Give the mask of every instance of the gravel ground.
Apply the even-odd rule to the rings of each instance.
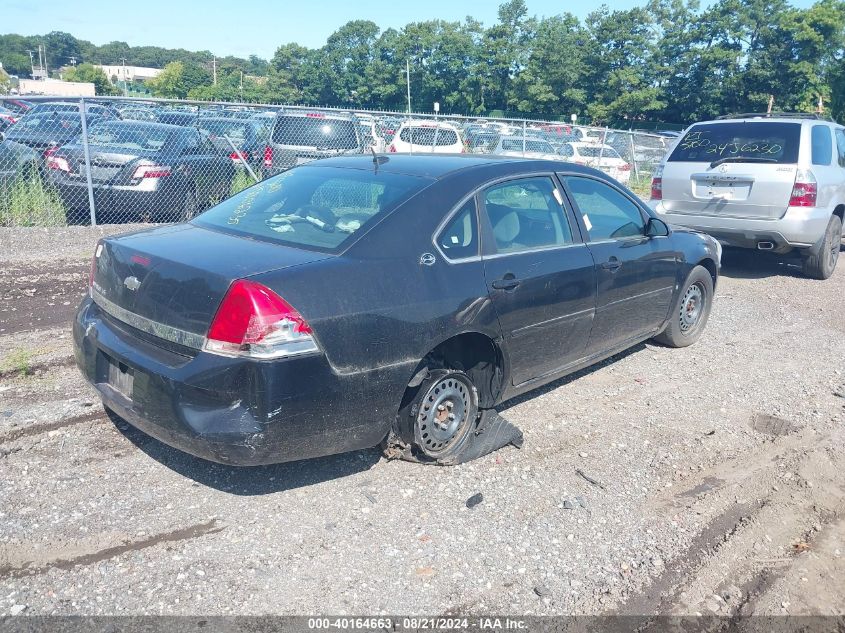
[[[787,259],[728,253],[708,329],[697,345],[678,351],[647,344],[504,405],[500,412],[524,431],[525,443],[459,467],[437,468],[387,461],[375,450],[270,467],[235,469],[191,458],[109,418],[72,363],[68,322],[87,282],[87,262],[97,237],[114,232],[114,227],[61,229],[1,229],[0,242],[0,481],[0,614],[461,614],[842,613],[845,609],[845,476],[845,327],[841,307],[845,284],[845,265],[827,282],[805,280]],[[483,502],[468,509],[467,498],[481,492]]]

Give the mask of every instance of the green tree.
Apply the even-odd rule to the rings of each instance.
[[[63,74],[63,79],[67,81],[78,82],[93,83],[95,87],[95,94],[100,95],[118,95],[122,92],[113,86],[103,70],[88,63],[72,67],[67,69]]]
[[[155,96],[169,98],[186,98],[188,89],[185,83],[185,66],[182,62],[176,61],[167,64],[162,71],[157,77],[147,80],[146,84]]]

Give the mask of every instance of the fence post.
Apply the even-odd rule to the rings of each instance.
[[[603,153],[606,142],[608,130],[608,127],[606,126],[603,133],[601,146],[600,148],[598,160],[598,169],[602,169],[601,164],[603,157]]]
[[[526,133],[527,121],[523,119],[522,132],[522,156],[525,157],[526,149]]]
[[[96,227],[96,212],[91,171],[91,166],[85,103],[84,98],[80,98],[79,106],[81,121],[81,129],[84,159],[85,161],[87,189],[88,194],[91,225]]]
[[[634,139],[634,134],[632,131],[630,134],[631,160],[632,164],[635,178],[638,182],[639,178],[637,164],[636,159]]]

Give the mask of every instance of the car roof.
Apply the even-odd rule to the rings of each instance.
[[[159,129],[173,131],[183,131],[192,128],[188,128],[179,125],[162,123],[158,122],[129,119],[130,120],[125,119],[121,120],[114,120],[104,121],[99,125],[107,125],[111,126],[122,125],[152,129]]]
[[[447,122],[442,122],[425,119],[413,119],[402,122],[402,127],[408,127],[412,126],[417,127],[429,127],[434,128],[438,127],[441,129],[450,129],[457,132],[457,127]]]
[[[586,174],[604,174],[598,170],[558,160],[535,159],[487,154],[483,155],[477,154],[379,154],[379,158],[388,160],[379,164],[378,170],[382,172],[410,175],[440,179],[461,171],[480,170],[492,167],[503,167],[508,164],[512,165],[515,174],[542,171],[561,171],[562,166],[566,166],[567,171],[582,172]],[[328,158],[303,165],[297,168],[316,166],[337,167],[355,169],[375,169],[372,155],[357,155]]]

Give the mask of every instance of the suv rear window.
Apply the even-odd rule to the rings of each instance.
[[[276,121],[273,133],[273,142],[284,145],[311,147],[318,149],[346,150],[359,148],[359,142],[356,133],[356,124],[351,120],[304,116],[279,115]]]
[[[431,127],[421,127],[414,126],[403,128],[400,135],[402,141],[416,145],[423,145],[434,146],[436,136],[436,146],[450,146],[458,143],[458,136],[453,130]]]
[[[384,214],[432,182],[426,178],[382,172],[308,165],[289,170],[246,189],[205,212],[195,220],[198,225],[237,234],[313,250],[337,252],[352,240],[353,235],[366,226],[377,216]]]
[[[793,123],[762,121],[746,122],[732,122],[700,124],[693,126],[679,142],[669,158],[669,162],[711,162],[725,158],[752,158],[780,164],[796,164],[798,159],[801,123]]]

